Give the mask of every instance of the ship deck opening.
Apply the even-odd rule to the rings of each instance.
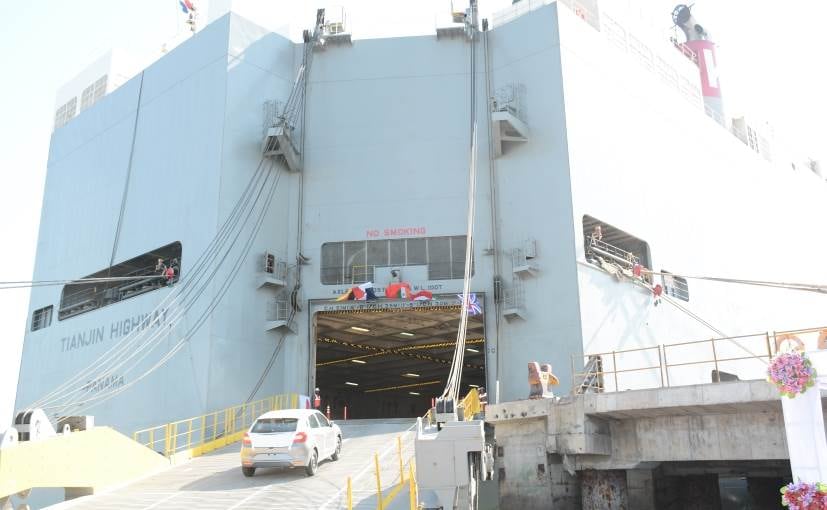
[[[433,306],[426,303],[406,309],[395,309],[376,302],[355,309],[317,312],[314,318],[316,354],[315,385],[320,391],[322,413],[330,406],[330,417],[343,420],[346,406],[348,419],[414,417],[423,415],[431,405],[432,398],[439,396],[445,388],[455,346],[460,314],[460,306]],[[465,393],[472,387],[485,385],[485,340],[483,315],[469,316],[461,393]]]

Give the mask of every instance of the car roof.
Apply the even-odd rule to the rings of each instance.
[[[318,411],[314,409],[286,409],[284,410],[276,410],[265,413],[259,416],[258,419],[277,418],[305,418],[313,414],[318,413]]]

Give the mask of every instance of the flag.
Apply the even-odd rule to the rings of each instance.
[[[371,301],[377,299],[374,292],[372,282],[367,282],[351,289],[353,295],[352,299],[364,301]]]
[[[339,301],[352,300],[353,289],[349,289],[345,292],[341,296],[337,297],[335,301]]]
[[[363,300],[370,301],[376,300],[377,298],[374,291],[372,282],[368,282],[363,284],[358,287],[364,293]]]
[[[190,0],[179,0],[179,5],[181,8],[183,13],[188,14],[193,11],[195,10],[195,8],[194,3]]]
[[[479,304],[477,297],[475,293],[471,293],[466,300],[463,295],[459,294],[457,296],[461,304],[467,308],[468,314],[472,316],[482,314],[482,310]]]
[[[402,282],[400,283],[392,283],[387,286],[385,293],[385,297],[389,298],[400,299],[411,299],[411,291],[410,284],[406,282]]]
[[[432,300],[433,296],[432,292],[426,290],[422,290],[412,294],[411,296],[414,301],[425,301]]]
[[[378,299],[374,291],[372,282],[368,282],[349,289],[334,301],[356,300],[365,301],[372,301]]]

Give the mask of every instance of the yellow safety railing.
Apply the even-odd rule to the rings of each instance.
[[[282,394],[181,420],[140,430],[133,434],[133,440],[169,458],[182,454],[187,457],[195,457],[229,444],[239,441],[258,416],[272,410],[298,408],[298,394]]]
[[[598,360],[600,363],[591,363],[591,367],[600,367],[593,371],[576,371],[576,356],[572,356],[572,390],[579,388],[582,381],[591,379],[600,380],[599,384],[588,386],[597,391],[619,391],[623,389],[639,389],[651,387],[666,387],[715,382],[696,370],[692,373],[680,373],[682,369],[703,366],[711,368],[720,380],[721,370],[731,366],[732,362],[760,361],[759,365],[751,366],[749,371],[762,377],[764,368],[775,354],[786,344],[803,350],[807,339],[810,343],[810,348],[827,348],[827,327],[820,327],[785,331],[765,332],[746,335],[714,338],[684,342],[677,342],[640,348],[584,354],[582,360]],[[684,377],[675,377],[676,372]]]
[[[360,488],[354,488],[354,483],[360,480],[361,476],[347,478],[344,506],[347,510],[352,510],[354,506],[354,494],[360,499],[371,498],[375,497],[377,510],[385,510],[403,489],[407,487],[410,493],[409,498],[411,510],[417,509],[417,488],[415,476],[415,457],[413,447],[413,439],[404,442],[402,436],[397,436],[395,448],[390,448],[381,453],[374,453],[372,464],[372,480],[363,480]],[[395,455],[389,455],[394,450]]]
[[[468,421],[473,420],[475,416],[483,411],[483,406],[480,399],[478,389],[473,387],[463,399],[462,398],[461,404],[463,411],[463,421]]]

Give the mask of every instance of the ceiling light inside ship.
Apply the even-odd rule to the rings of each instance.
[[[347,406],[347,418],[413,418],[423,415],[431,406],[431,399],[439,395],[450,371],[456,340],[460,307],[415,303],[395,304],[394,308],[382,309],[382,300],[360,308],[358,303],[348,302],[358,308],[317,312],[311,323],[315,354],[311,385],[320,389],[322,408],[326,410],[329,404],[332,419],[342,419]],[[461,386],[467,390],[469,384],[485,386],[485,335],[484,316],[469,317]]]

